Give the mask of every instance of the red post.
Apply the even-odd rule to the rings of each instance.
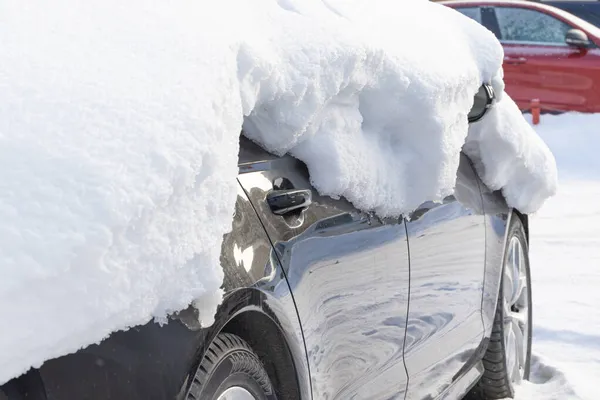
[[[539,99],[535,99],[531,100],[531,107],[532,121],[534,125],[535,125],[539,124],[540,120],[540,103]]]

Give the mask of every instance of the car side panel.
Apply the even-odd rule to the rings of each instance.
[[[429,399],[436,398],[444,393],[466,372],[465,367],[471,365],[480,352],[484,332],[481,311],[485,263],[485,224],[480,189],[474,172],[467,158],[462,156],[458,173],[455,195],[447,197],[442,204],[430,202],[424,204],[411,215],[411,220],[407,223],[411,265],[410,295],[409,312],[405,350],[405,361],[409,376],[407,399]]]
[[[505,54],[505,64],[506,92],[513,97],[521,109],[528,109],[532,99],[539,99],[543,109],[551,110],[568,110],[586,112],[600,112],[600,50],[595,49],[583,51],[566,46],[523,45],[503,43]],[[508,60],[520,60],[527,60],[522,65],[510,65]]]
[[[508,226],[513,215],[500,191],[492,191],[479,181],[482,193],[486,227],[486,255],[485,274],[482,307],[482,313],[486,338],[490,337],[496,312],[496,308],[501,280],[503,258]]]
[[[308,368],[300,324],[287,282],[260,221],[245,194],[240,187],[231,232],[224,237],[222,248],[221,261],[225,274],[224,283],[225,297],[215,316],[214,324],[205,328],[200,326],[196,309],[192,307],[170,316],[167,324],[160,325],[152,321],[142,325],[114,333],[100,343],[89,346],[73,354],[47,361],[40,369],[49,400],[89,399],[94,400],[174,399],[183,393],[195,368],[212,339],[232,320],[245,312],[262,313],[285,339],[287,346],[279,351],[289,351],[298,383],[297,391],[305,399],[309,399],[311,394]],[[255,332],[255,337],[264,338],[264,333]]]
[[[271,160],[241,168],[240,180],[261,217],[290,284],[301,321],[307,349],[314,399],[388,399],[404,397],[407,382],[402,353],[404,342],[408,294],[409,270],[405,227],[399,219],[383,221],[358,211],[347,202],[320,196],[309,184],[308,173],[302,163],[290,157],[285,159]],[[278,178],[287,178],[296,189],[310,189],[312,193],[312,204],[299,214],[286,217],[273,215],[264,199]]]
[[[526,56],[530,56],[531,52],[525,53],[527,49],[522,46],[507,44],[503,44],[504,56],[503,68],[504,74],[505,90],[517,104],[521,110],[529,107],[533,99],[539,99],[541,94],[538,89],[539,74],[535,71],[526,68],[524,63],[511,62],[515,60],[525,59]],[[549,96],[545,96],[543,101],[545,105]]]

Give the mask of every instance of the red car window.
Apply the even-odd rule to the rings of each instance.
[[[509,7],[496,7],[495,11],[499,26],[502,41],[515,42],[522,42],[542,44],[551,44],[566,45],[565,40],[565,36],[568,30],[572,29],[571,26],[547,14],[537,11],[523,8]]]
[[[460,8],[456,8],[456,10],[468,17],[476,21],[481,24],[482,23],[481,12],[479,7],[462,7]]]

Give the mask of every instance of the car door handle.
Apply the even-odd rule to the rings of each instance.
[[[292,189],[288,190],[276,190],[270,191],[267,195],[266,200],[272,212],[277,215],[283,215],[296,210],[307,208],[312,202],[312,194],[310,190],[303,190]]]
[[[507,64],[515,65],[524,64],[528,61],[527,60],[525,57],[504,57],[504,62]]]

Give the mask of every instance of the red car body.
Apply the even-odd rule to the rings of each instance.
[[[481,23],[493,32],[500,41],[504,50],[504,78],[507,92],[515,101],[522,110],[529,109],[532,99],[539,99],[543,111],[559,111],[600,112],[600,29],[565,11],[546,5],[534,2],[505,0],[493,1],[483,1],[449,1],[440,3],[457,10]],[[578,29],[587,36],[590,44],[585,47],[570,45],[565,42],[565,32],[572,29]]]

